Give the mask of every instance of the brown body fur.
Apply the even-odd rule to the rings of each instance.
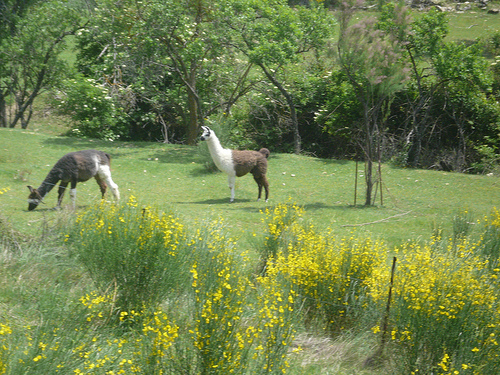
[[[267,201],[269,194],[269,184],[266,176],[267,170],[267,158],[270,153],[268,149],[264,148],[258,151],[244,150],[232,150],[232,155],[236,176],[240,177],[250,173],[253,175],[254,179],[258,185],[259,193],[258,197],[260,200],[262,188],[265,188],[266,199]]]

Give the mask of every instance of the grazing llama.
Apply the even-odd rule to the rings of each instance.
[[[258,185],[258,200],[260,200],[263,186],[265,190],[265,198],[267,203],[269,194],[269,184],[266,177],[267,167],[267,159],[270,153],[268,149],[264,148],[258,151],[244,150],[236,150],[226,149],[222,147],[219,140],[213,130],[206,126],[202,126],[203,133],[201,136],[201,141],[207,141],[208,148],[214,162],[218,168],[220,170],[228,175],[228,183],[231,190],[231,195],[230,202],[234,202],[235,192],[235,183],[236,177],[240,177],[245,175],[250,172]]]
[[[28,200],[29,205],[28,210],[30,211],[35,209],[56,184],[60,181],[58,192],[58,199],[57,208],[60,208],[63,197],[68,184],[71,183],[70,195],[74,209],[75,208],[76,198],[76,186],[78,182],[84,182],[94,177],[99,185],[103,199],[108,185],[109,185],[116,200],[120,199],[118,187],[113,181],[111,177],[110,166],[110,155],[102,151],[90,150],[73,152],[69,153],[58,160],[38,189],[28,186],[30,193]]]

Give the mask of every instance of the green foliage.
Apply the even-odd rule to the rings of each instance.
[[[123,109],[111,94],[109,89],[102,85],[97,84],[93,79],[78,76],[75,78],[62,83],[58,94],[54,99],[54,105],[60,114],[68,115],[73,119],[69,135],[77,137],[115,140],[128,138],[128,130],[124,124],[123,113]]]
[[[440,12],[436,9],[431,9],[431,10],[415,20],[412,25],[413,32],[408,35],[410,42],[410,48],[413,48],[417,51],[418,57],[430,56],[434,56],[439,50],[443,40],[449,34],[448,20],[444,12]]]
[[[484,145],[476,146],[475,149],[480,156],[480,160],[471,164],[475,171],[482,173],[491,173],[495,174],[499,170],[500,162],[500,156],[497,152],[496,141],[493,146]]]
[[[359,114],[362,110],[361,103],[357,100],[355,91],[347,78],[343,72],[336,70],[323,80],[323,84],[318,94],[322,95],[319,108],[315,115],[315,121],[322,126],[323,131],[327,133],[343,146],[344,155],[349,148],[348,147],[356,137],[356,123],[360,121]],[[349,155],[356,152],[350,151]]]
[[[0,51],[0,76],[2,80],[0,96],[0,112],[3,117],[5,113],[5,97],[10,94],[15,100],[14,114],[8,126],[15,127],[19,121],[22,127],[26,128],[31,118],[33,102],[43,91],[53,87],[71,72],[61,55],[66,47],[65,41],[69,35],[73,35],[80,27],[81,13],[68,6],[65,1],[52,0],[37,3],[25,10],[26,14],[12,26],[11,35],[3,39]]]

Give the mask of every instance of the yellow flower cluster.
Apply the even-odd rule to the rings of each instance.
[[[7,356],[9,348],[8,341],[6,336],[12,334],[12,330],[8,325],[1,323],[0,324],[0,375],[6,373],[7,367]]]
[[[149,357],[158,364],[160,363],[161,359],[167,355],[167,350],[178,337],[179,326],[171,323],[165,313],[161,311],[156,311],[152,317],[148,317],[145,322],[142,330],[145,336],[153,336],[152,348],[151,346]]]
[[[280,238],[280,242],[275,256],[268,261],[266,272],[269,277],[278,278],[281,274],[292,284],[294,289],[309,311],[309,318],[324,320],[329,329],[342,329],[348,320],[350,312],[357,312],[366,299],[367,281],[371,279],[373,274],[386,260],[386,250],[383,244],[369,240],[363,241],[356,241],[353,236],[347,239],[337,240],[333,233],[317,233],[313,226],[306,226],[294,219],[302,216],[303,210],[295,205],[288,207],[280,205],[272,211],[267,211],[269,238],[273,239]]]
[[[257,333],[256,331],[254,340],[260,345],[255,347],[253,354],[253,359],[260,358],[261,362],[260,367],[260,372],[274,372],[277,370],[284,373],[289,365],[286,359],[290,343],[293,341],[296,331],[295,325],[300,308],[295,309],[295,302],[297,295],[292,286],[285,280],[281,280],[273,275],[269,274],[258,278],[260,291],[257,304],[258,318],[261,323],[261,327]]]
[[[284,231],[294,223],[300,218],[304,215],[304,209],[296,204],[295,203],[291,204],[280,204],[276,205],[273,209],[267,207],[264,212],[265,216],[262,220],[266,224],[268,233],[270,237],[276,239],[280,237]]]
[[[434,317],[438,323],[444,319],[455,319],[460,312],[470,303],[474,305],[480,305],[491,309],[496,301],[495,293],[490,286],[489,280],[479,276],[479,272],[486,267],[487,262],[473,255],[474,247],[466,239],[460,241],[458,257],[453,254],[451,247],[442,252],[436,252],[432,245],[413,245],[405,246],[401,251],[403,256],[398,266],[395,288],[395,295],[403,297],[409,309],[417,311],[421,310],[423,314]]]
[[[201,366],[206,369],[215,369],[219,373],[231,373],[246,366],[246,355],[252,339],[242,325],[242,316],[246,298],[251,284],[240,272],[234,252],[234,240],[225,237],[221,220],[208,225],[209,231],[197,231],[193,240],[193,245],[197,250],[198,259],[193,263],[190,270],[195,301],[195,323],[191,331],[193,343],[200,355]]]
[[[486,224],[496,228],[500,229],[500,210],[499,210],[496,208],[494,208],[489,216],[484,217],[484,221]]]
[[[175,287],[175,272],[183,272],[178,266],[185,261],[177,256],[189,246],[184,226],[177,217],[172,214],[161,213],[149,206],[141,207],[132,195],[125,205],[116,205],[103,202],[90,208],[79,215],[74,226],[65,241],[71,245],[101,290],[112,288],[118,311],[139,311],[153,303],[158,303],[171,287]]]
[[[264,240],[264,253],[263,255],[266,260],[277,255],[280,248],[286,240],[288,229],[294,225],[304,214],[304,209],[296,204],[278,204],[272,209],[267,207],[264,213],[264,218],[262,219],[267,229],[267,233]]]

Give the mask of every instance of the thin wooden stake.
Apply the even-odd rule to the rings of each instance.
[[[381,343],[379,347],[375,353],[364,362],[365,367],[371,367],[380,363],[380,358],[383,353],[384,348],[386,343],[389,329],[389,316],[391,304],[392,296],[392,292],[394,283],[394,279],[396,263],[396,257],[393,257],[393,261],[387,301],[386,307],[383,318],[381,324],[382,337],[381,338]]]
[[[388,324],[389,315],[391,303],[392,293],[394,281],[394,277],[396,264],[397,257],[393,257],[393,261],[391,273],[391,274],[388,297],[387,301],[386,310],[384,315],[381,330],[382,328],[382,346],[384,346],[387,338]]]
[[[356,206],[357,198],[357,192],[358,174],[358,160],[356,160],[355,177],[355,183],[354,200],[354,206]]]
[[[378,169],[379,174],[380,190],[380,198],[381,206],[383,206],[383,192],[382,181],[381,164],[381,163],[379,159]]]

